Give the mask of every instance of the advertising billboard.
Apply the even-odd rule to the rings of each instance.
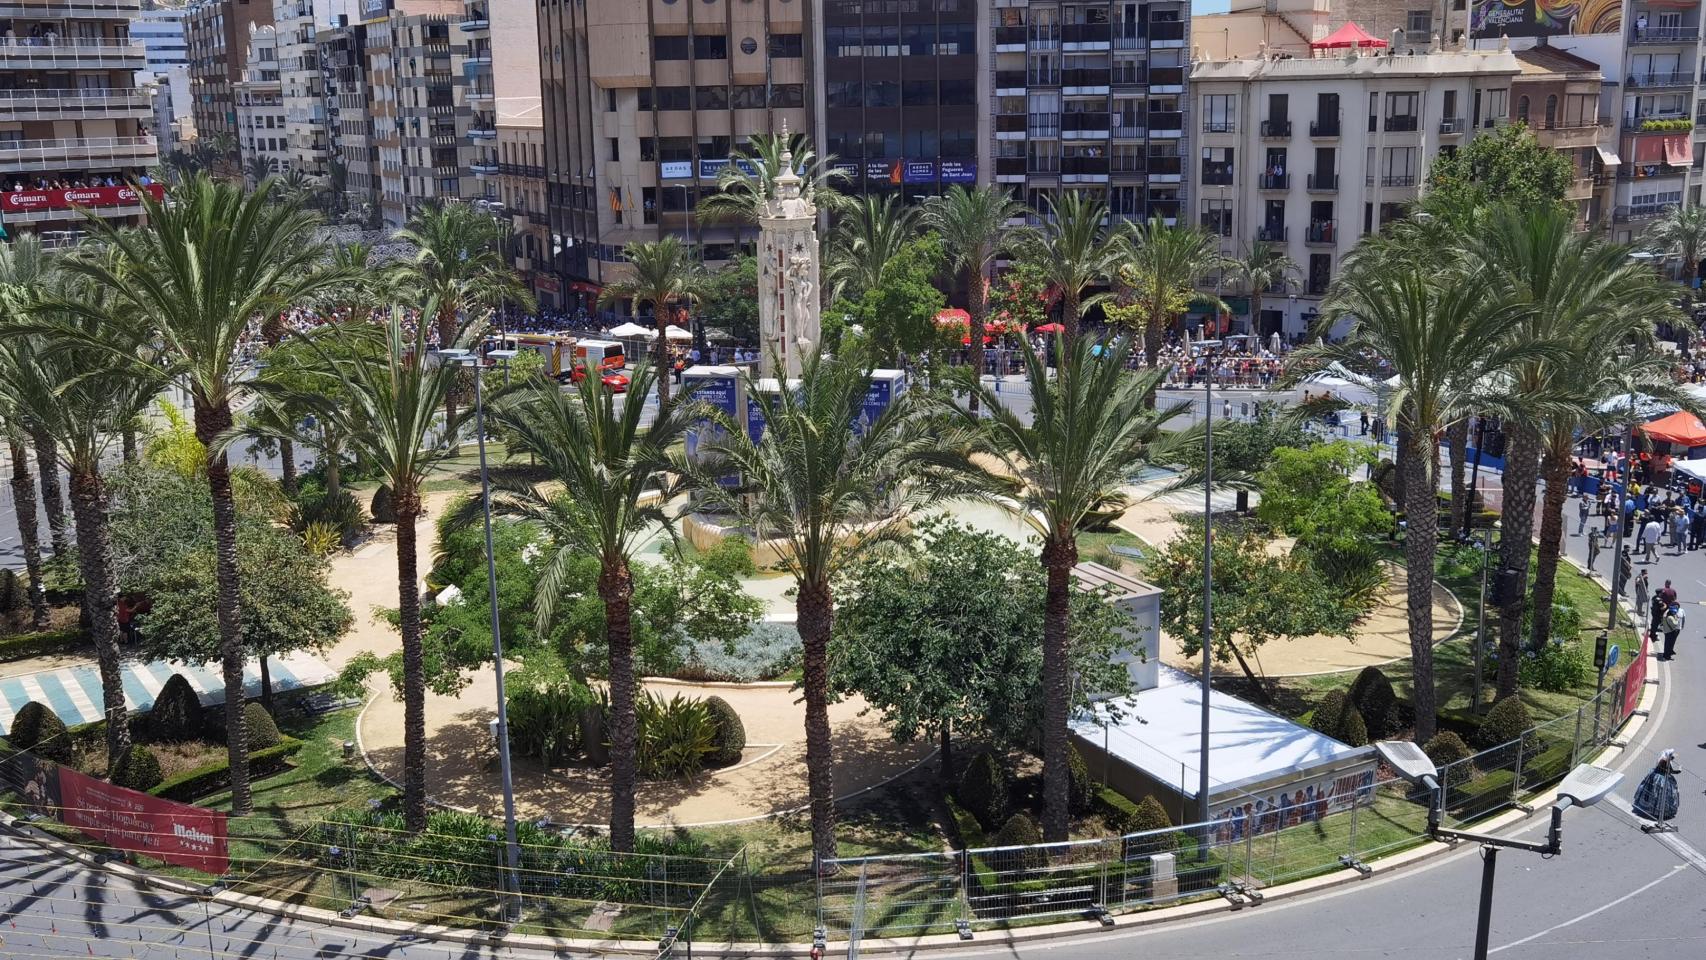
[[[11,214],[40,210],[67,209],[78,206],[95,208],[110,206],[127,206],[140,204],[136,188],[129,186],[116,186],[47,190],[24,190],[0,193],[0,212]],[[158,183],[140,187],[158,200],[164,197],[164,187]]]
[[[940,162],[940,180],[945,183],[957,183],[968,184],[975,183],[977,179],[977,162],[973,160],[955,160],[945,159]]]
[[[360,0],[360,19],[364,24],[386,19],[392,6],[391,0]]]
[[[880,369],[872,371],[870,384],[855,426],[857,432],[862,435],[872,422],[878,419],[906,389],[906,374],[903,370]]]
[[[691,387],[695,390],[694,399],[718,411],[731,423],[740,423],[742,412],[740,408],[741,395],[739,374],[736,368],[728,366],[696,366],[685,370],[682,375],[683,388]],[[707,417],[697,421],[689,428],[685,441],[685,451],[690,462],[701,463],[710,458],[712,447],[724,440],[727,434],[721,422]],[[731,475],[718,479],[725,487],[738,485],[738,476]]]
[[[1477,40],[1495,40],[1502,36],[1514,37],[1545,37],[1622,32],[1621,3],[1617,0],[1472,0],[1470,16],[1470,37]]]
[[[661,163],[661,176],[665,179],[689,179],[693,177],[693,165],[691,161],[669,161]]]

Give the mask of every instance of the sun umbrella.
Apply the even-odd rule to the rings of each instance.
[[[632,322],[626,322],[610,330],[609,335],[618,338],[634,338],[651,336],[655,334],[654,329]]]
[[[1033,332],[1048,334],[1064,332],[1065,329],[1063,325],[1057,322],[1052,322],[1039,325],[1033,328]]]
[[[970,326],[970,316],[967,311],[959,308],[947,308],[939,311],[934,320],[938,325],[947,326],[955,325]]]
[[[670,340],[692,340],[692,334],[688,331],[678,326],[671,324],[666,327],[665,332],[665,337]]]

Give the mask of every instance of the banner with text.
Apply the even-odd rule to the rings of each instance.
[[[139,205],[140,201],[137,190],[129,186],[117,186],[50,190],[28,190],[0,193],[0,212],[11,214],[43,210],[69,209],[76,206],[95,207]],[[141,188],[149,193],[157,200],[164,199],[164,188],[159,184],[150,184]]]

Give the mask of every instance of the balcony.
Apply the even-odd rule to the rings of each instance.
[[[495,140],[498,132],[492,127],[470,127],[466,134],[470,139],[481,140]]]
[[[1214,169],[1204,169],[1201,174],[1201,183],[1206,186],[1230,186],[1233,181],[1233,173],[1230,167],[1219,167]]]
[[[1467,128],[1467,122],[1465,118],[1459,117],[1441,119],[1439,126],[1439,135],[1444,136],[1452,136],[1464,134]]]
[[[1080,68],[1061,70],[1061,84],[1063,88],[1105,92],[1111,81],[1111,69]]]
[[[1694,124],[1687,113],[1679,111],[1628,116],[1624,117],[1622,125],[1624,130],[1630,132],[1679,132],[1687,130]]]
[[[1236,122],[1228,119],[1219,119],[1217,120],[1205,120],[1203,124],[1203,131],[1207,133],[1228,134],[1236,132]]]
[[[109,19],[140,11],[142,0],[54,0],[50,3],[44,3],[39,0],[0,0],[0,17],[70,17],[74,18]]]
[[[1307,175],[1306,190],[1312,193],[1329,193],[1336,192],[1338,188],[1338,176],[1334,174],[1327,174],[1317,173]]]
[[[481,177],[495,175],[499,172],[499,164],[495,161],[487,159],[474,160],[470,162],[469,167],[470,171],[477,176]]]
[[[1110,116],[1104,112],[1069,112],[1061,115],[1061,136],[1065,139],[1106,139],[1110,128]]]
[[[1306,283],[1306,294],[1318,297],[1326,295],[1330,286],[1330,278],[1322,276],[1311,276]]]
[[[1676,203],[1649,203],[1633,205],[1619,205],[1614,208],[1613,216],[1615,221],[1624,222],[1654,219],[1665,215],[1680,205]]]
[[[147,58],[141,41],[107,39],[63,38],[50,41],[34,38],[13,38],[10,42],[0,43],[0,66],[15,69],[139,69]]]
[[[999,52],[1023,52],[1027,42],[1027,32],[1024,26],[1014,27],[996,27],[995,40]]]
[[[1384,188],[1402,188],[1415,187],[1417,183],[1417,176],[1412,175],[1389,175],[1379,178],[1380,185]],[[1367,177],[1367,186],[1373,186],[1375,182],[1375,177]]]
[[[1006,133],[1013,133],[1024,134],[1027,129],[1027,119],[1025,115],[1019,114],[1004,114],[995,116],[995,127],[997,134]]]
[[[1061,29],[1061,37],[1065,50],[1072,51],[1106,49],[1111,38],[1110,25],[1106,23],[1087,23],[1083,24],[1064,24]]]
[[[995,172],[997,177],[1023,177],[1027,171],[1027,163],[1025,157],[996,157],[995,162]]]
[[[1317,120],[1310,123],[1310,137],[1317,139],[1331,139],[1340,137],[1341,133],[1340,123],[1336,120],[1322,121]]]
[[[1061,157],[1052,155],[1032,156],[1028,161],[1028,172],[1036,174],[1059,174],[1061,166]]]
[[[1115,140],[1142,140],[1147,134],[1146,121],[1131,117],[1125,117],[1115,114],[1111,119],[1111,137]]]
[[[490,30],[489,13],[484,4],[471,4],[466,7],[462,20],[458,23],[461,30],[467,32],[480,32]]]
[[[1109,157],[1109,167],[1110,173],[1123,174],[1146,174],[1148,171],[1146,157],[1128,153],[1122,153]]]
[[[1691,71],[1674,71],[1666,73],[1654,73],[1630,74],[1627,79],[1627,83],[1630,88],[1649,89],[1672,87],[1687,87],[1693,85],[1693,75]]]
[[[1336,220],[1316,221],[1307,228],[1305,236],[1305,244],[1311,246],[1335,246],[1337,242],[1337,235]]]
[[[1631,26],[1629,44],[1634,45],[1694,45],[1700,34],[1699,26],[1664,28],[1648,26],[1644,31]]]
[[[1090,177],[1105,179],[1109,171],[1108,158],[1104,157],[1066,157],[1061,160],[1060,173],[1065,177],[1085,178]]]
[[[1185,69],[1181,67],[1152,67],[1148,70],[1148,82],[1152,89],[1157,88],[1175,88],[1182,89],[1185,79]]]
[[[1149,26],[1149,34],[1152,46],[1172,45],[1181,47],[1184,39],[1185,25],[1184,21],[1154,21]]]
[[[1385,118],[1384,128],[1385,132],[1416,132],[1419,127],[1419,118],[1414,115],[1390,115]]]
[[[135,88],[76,89],[71,88],[44,88],[0,91],[0,119],[19,121],[41,119],[68,119],[69,115],[92,116],[121,116],[143,118],[152,117],[152,107],[145,92]]]
[[[1171,178],[1177,180],[1182,174],[1182,159],[1177,156],[1160,155],[1147,158],[1148,171],[1151,176]]]
[[[1026,71],[1022,70],[996,71],[996,89],[1025,89],[1028,85]]]
[[[1148,115],[1148,124],[1152,137],[1180,137],[1183,131],[1182,113],[1177,111],[1151,111]]]
[[[1259,189],[1265,191],[1284,191],[1290,189],[1290,178],[1288,174],[1280,174],[1264,173],[1259,176],[1258,181]]]
[[[1265,225],[1257,228],[1257,242],[1285,243],[1288,238],[1288,228],[1278,225]]]
[[[1596,179],[1591,176],[1575,178],[1566,189],[1564,195],[1565,200],[1583,200],[1591,198],[1596,186]]]
[[[1292,123],[1288,120],[1268,120],[1260,122],[1260,136],[1264,139],[1289,139],[1292,134]]]
[[[1121,61],[1115,64],[1111,81],[1114,86],[1139,86],[1148,84],[1149,80],[1148,71],[1135,63]]]
[[[0,168],[15,172],[64,169],[68,166],[93,166],[104,167],[151,166],[158,161],[157,141],[151,136],[80,138],[0,141]]]
[[[1044,138],[1055,138],[1059,136],[1061,131],[1061,118],[1059,113],[1033,113],[1028,115],[1026,126],[1028,136]]]

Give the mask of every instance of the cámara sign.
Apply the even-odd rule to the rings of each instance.
[[[0,211],[9,214],[43,210],[69,209],[76,206],[89,207],[122,206],[136,205],[141,202],[136,189],[127,186],[0,192]],[[141,188],[158,200],[164,198],[164,188],[159,184],[151,184]]]

